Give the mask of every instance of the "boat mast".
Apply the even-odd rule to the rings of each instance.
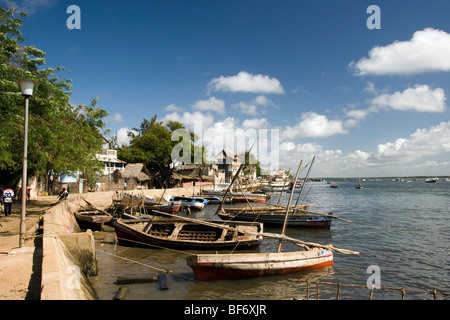
[[[288,215],[290,207],[294,192],[292,191],[290,194],[289,201],[287,206],[285,218],[281,234],[284,235],[288,218]],[[301,160],[298,168],[294,182],[294,187],[296,185],[300,171],[303,160]],[[281,249],[282,240],[280,238],[278,246],[277,253],[280,253]]]
[[[303,184],[302,185],[299,195],[296,202],[295,206],[296,208],[298,204],[300,199],[303,192],[303,190],[309,176],[310,171],[312,167],[315,157],[316,156],[314,156],[309,167],[308,171]]]

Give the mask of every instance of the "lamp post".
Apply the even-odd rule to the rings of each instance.
[[[28,133],[28,109],[29,99],[33,94],[33,87],[39,83],[28,79],[23,79],[15,81],[21,86],[21,92],[25,99],[24,127],[24,142],[23,169],[22,178],[21,211],[20,233],[19,240],[19,246],[21,249],[25,244],[25,240],[26,226],[25,222],[26,210],[26,198],[27,176],[27,155]]]

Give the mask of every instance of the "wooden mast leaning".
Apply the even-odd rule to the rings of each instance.
[[[285,218],[281,234],[284,235],[288,218],[289,211],[290,207],[294,192],[292,191],[290,194],[289,201],[287,206]],[[303,160],[301,160],[295,177],[294,184],[294,188],[297,182]],[[282,241],[280,238],[278,245],[277,253],[280,253],[281,251],[281,247]]]
[[[238,178],[240,173],[245,165],[245,160],[244,158],[244,163],[241,164],[233,178],[224,195],[220,204],[217,209],[215,213],[216,214],[223,209],[223,206],[226,196],[231,188],[236,179]],[[248,149],[249,155],[256,141],[256,138],[255,140],[249,150]]]

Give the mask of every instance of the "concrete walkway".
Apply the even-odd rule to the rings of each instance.
[[[25,221],[27,232],[25,246],[19,249],[19,236],[21,211],[19,203],[14,202],[11,216],[5,217],[2,209],[0,219],[0,277],[1,281],[0,288],[0,300],[40,300],[42,253],[42,238],[36,236],[39,232],[39,219],[41,215],[57,201],[57,196],[47,196],[45,197],[37,197],[28,202]]]

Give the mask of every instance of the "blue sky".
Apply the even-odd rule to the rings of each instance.
[[[25,19],[23,33],[29,45],[33,44],[47,53],[46,64],[51,67],[62,66],[71,71],[60,75],[72,79],[73,91],[71,103],[89,104],[93,98],[100,97],[99,105],[108,111],[107,126],[123,140],[124,133],[156,114],[160,120],[176,119],[192,129],[195,121],[202,124],[202,141],[210,151],[210,158],[224,146],[224,137],[255,132],[259,140],[255,152],[265,167],[296,168],[300,160],[309,161],[316,155],[313,176],[450,175],[450,123],[447,98],[450,87],[450,1],[360,1],[255,1],[238,0],[182,1],[67,1],[45,0],[28,1],[16,0],[18,6],[28,4],[29,17]],[[65,13],[69,4],[80,7],[81,29],[68,29],[66,23],[71,14]],[[380,29],[368,29],[367,22],[374,12],[366,13],[371,4],[380,8]],[[263,149],[267,138],[268,153]]]

